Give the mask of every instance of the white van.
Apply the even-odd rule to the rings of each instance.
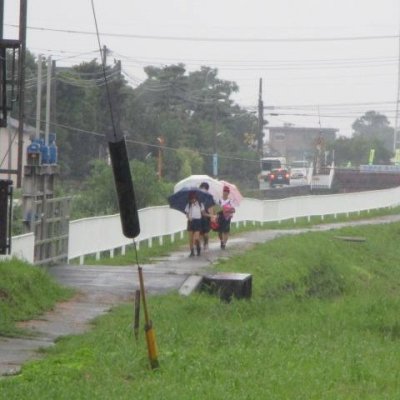
[[[309,166],[309,162],[304,160],[300,160],[298,161],[292,161],[290,165],[290,178],[293,179],[303,179],[307,178],[308,170]]]

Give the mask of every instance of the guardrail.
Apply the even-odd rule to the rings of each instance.
[[[322,218],[328,215],[350,214],[354,212],[393,207],[400,205],[400,187],[375,191],[325,195],[312,195],[273,200],[262,200],[245,198],[238,208],[233,221],[238,224],[247,222],[260,223],[293,219],[318,216]],[[99,257],[101,252],[108,251],[113,256],[114,251],[119,248],[124,255],[126,246],[132,244],[132,240],[123,236],[120,221],[119,214],[107,216],[102,216],[71,221],[68,254],[68,260],[78,258],[82,264],[86,255],[93,254]],[[167,206],[160,206],[139,210],[139,216],[141,227],[141,233],[135,240],[140,249],[140,242],[147,241],[150,247],[156,238],[161,244],[165,235],[170,235],[173,241],[176,235],[182,237],[186,228],[186,217],[181,213],[171,209]],[[33,262],[33,249],[34,241],[33,234],[13,237],[12,255]]]

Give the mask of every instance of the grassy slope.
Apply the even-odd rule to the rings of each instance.
[[[285,237],[257,246],[255,250],[220,264],[218,270],[249,272],[253,274],[253,298],[249,301],[235,301],[230,304],[221,303],[218,299],[200,293],[184,299],[175,294],[149,299],[150,311],[156,327],[161,367],[157,372],[149,372],[143,332],[137,344],[131,332],[132,305],[118,307],[114,312],[97,320],[93,331],[85,335],[61,339],[45,360],[26,364],[21,375],[0,381],[0,399],[129,399],[133,398],[148,399],[394,399],[400,397],[400,373],[398,366],[400,351],[400,299],[399,295],[400,223],[381,226],[359,227],[321,233],[309,233],[294,237]],[[364,236],[367,242],[345,242],[334,237],[339,236]]]
[[[0,261],[0,335],[13,335],[21,332],[15,326],[16,321],[29,319],[39,315],[44,311],[49,309],[58,301],[66,298],[70,296],[72,291],[61,287],[51,280],[48,275],[41,269],[27,264],[18,260],[12,260],[10,261]]]

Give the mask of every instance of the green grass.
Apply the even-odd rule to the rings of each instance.
[[[400,371],[398,367],[400,356],[400,223],[385,225],[347,228],[340,230],[283,237],[256,247],[250,252],[218,264],[217,269],[221,271],[247,272],[253,274],[253,298],[249,301],[234,301],[229,304],[221,303],[218,298],[203,293],[181,298],[176,294],[152,297],[148,301],[157,336],[160,370],[149,370],[143,330],[137,344],[132,333],[132,305],[119,306],[111,313],[95,321],[93,330],[87,334],[61,339],[56,346],[46,351],[45,360],[27,363],[19,376],[0,380],[0,399],[165,399],[372,399],[400,399]],[[337,235],[365,237],[366,242],[349,242],[337,239]]]
[[[49,275],[44,272],[41,268],[35,267],[21,261],[14,259],[10,261],[0,261],[0,336],[11,336],[22,332],[15,325],[16,321],[30,319],[39,315],[44,311],[51,309],[56,302],[68,298],[73,292],[69,289],[63,288],[50,279]]]

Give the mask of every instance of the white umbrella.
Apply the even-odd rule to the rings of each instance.
[[[174,194],[183,188],[194,187],[199,187],[202,182],[207,182],[209,185],[209,192],[213,197],[216,202],[222,197],[223,183],[207,175],[191,175],[178,182],[174,187]]]

